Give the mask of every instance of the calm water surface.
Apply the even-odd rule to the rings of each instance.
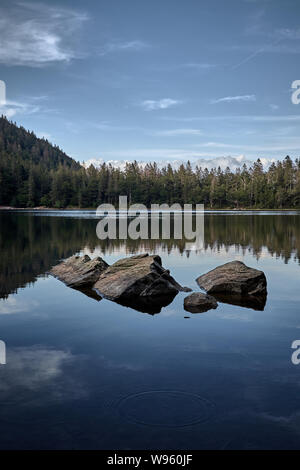
[[[300,213],[210,213],[205,216],[205,249],[186,252],[184,240],[100,241],[96,237],[96,221],[92,212],[4,213],[0,215],[0,338],[7,344],[7,365],[0,365],[0,448],[9,449],[300,449],[300,367],[291,363],[291,343],[300,337]],[[190,314],[183,309],[184,293],[178,294],[172,303],[153,316],[102,299],[98,301],[66,286],[46,273],[61,259],[76,253],[87,253],[92,256],[101,255],[109,264],[124,256],[143,252],[158,253],[177,281],[198,291],[195,278],[220,264],[237,259],[265,272],[268,283],[267,303],[263,311],[222,303],[214,310],[200,314]]]

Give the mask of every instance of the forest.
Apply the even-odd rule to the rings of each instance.
[[[153,203],[204,204],[206,208],[217,209],[269,209],[300,208],[300,158],[293,160],[288,156],[264,169],[259,157],[250,167],[245,166],[233,172],[227,167],[224,171],[220,167],[211,170],[199,167],[193,169],[189,161],[176,169],[169,164],[160,169],[155,162],[142,167],[135,161],[127,164],[123,171],[108,164],[103,163],[98,169],[93,166],[86,168],[65,154],[59,147],[51,145],[47,140],[38,138],[34,134],[1,116],[0,121],[0,206],[7,206],[29,208],[41,206],[55,208],[95,208],[103,202],[118,205],[119,195],[127,195],[129,204],[142,203],[149,207]]]

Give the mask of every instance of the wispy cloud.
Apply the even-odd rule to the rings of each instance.
[[[294,115],[222,115],[206,116],[180,117],[171,117],[173,116],[165,117],[160,118],[167,121],[178,122],[185,122],[210,121],[235,121],[242,122],[240,121],[249,122],[300,122],[300,114],[296,114]]]
[[[246,95],[228,96],[216,99],[211,100],[211,103],[214,104],[224,102],[236,102],[243,101],[241,102],[250,101],[256,101],[256,96],[252,94],[253,95]]]
[[[216,64],[206,63],[190,62],[192,63],[186,63],[181,65],[181,68],[193,69],[198,70],[208,70],[216,67]]]
[[[150,46],[146,43],[140,40],[131,40],[133,41],[121,42],[110,42],[104,45],[100,51],[99,54],[101,55],[105,55],[111,53],[117,52],[136,51],[140,51],[145,49],[149,47]]]
[[[259,47],[255,46],[255,48],[249,44],[243,44],[232,46],[231,50],[251,50],[253,51],[237,63],[232,66],[233,71],[234,70],[245,64],[260,55],[264,53],[298,54],[300,51],[299,44],[294,42],[300,39],[300,29],[282,28],[271,31],[270,32],[262,20],[264,14],[264,10],[260,10],[254,20],[253,24],[247,28],[246,33],[254,36],[265,37],[268,43],[264,44]],[[286,44],[283,44],[285,40]],[[291,44],[293,40],[294,44]]]
[[[241,119],[246,121],[261,122],[287,122],[300,121],[300,115],[280,115],[276,116],[272,115],[260,115],[262,116],[256,115],[252,115],[254,116],[240,116]],[[236,118],[238,119],[238,115]]]
[[[148,111],[157,110],[161,110],[166,109],[170,107],[172,107],[181,103],[181,101],[168,98],[163,98],[165,99],[155,100],[145,100],[141,102],[141,106],[146,110]]]
[[[167,136],[165,137],[171,136],[169,137],[178,136],[197,136],[202,135],[202,131],[198,129],[186,128],[181,128],[177,129],[174,129],[158,131],[154,133],[154,135],[159,136]]]
[[[5,374],[1,379],[0,388],[1,400],[5,401],[12,396],[21,396],[29,390],[35,394],[35,406],[45,406],[47,400],[68,400],[66,401],[87,397],[87,392],[84,384],[79,382],[77,378],[71,374],[65,374],[65,368],[85,360],[83,356],[74,356],[67,350],[52,349],[41,346],[33,346],[31,347],[11,347],[9,351],[9,360],[6,365]],[[46,387],[48,393],[36,393]]]
[[[300,28],[296,29],[286,28],[283,28],[276,30],[275,34],[278,35],[282,36],[284,38],[292,40],[299,40],[300,38]]]
[[[33,309],[39,305],[40,304],[36,301],[19,301],[18,298],[12,297],[14,296],[9,296],[8,298],[4,300],[0,299],[0,315],[5,314],[13,314],[23,312],[27,312],[32,309]]]
[[[234,70],[238,68],[242,65],[250,61],[260,54],[266,52],[274,52],[274,51],[278,52],[278,48],[279,44],[283,41],[283,37],[280,37],[270,44],[265,45],[257,49],[252,53],[233,66],[232,69]]]
[[[279,152],[285,152],[289,150],[300,150],[300,138],[296,139],[291,139],[284,144],[280,144],[276,145],[272,144],[268,145],[252,145],[238,144],[234,144],[219,142],[206,142],[201,144],[197,147],[204,148],[212,148],[221,149],[219,148],[228,149],[235,149],[241,151],[256,152],[260,153],[261,152],[274,152],[272,151]]]
[[[33,114],[39,112],[42,108],[37,104],[28,103],[24,102],[19,102],[6,100],[4,104],[0,105],[0,114],[6,116],[9,120],[18,114],[22,114],[24,115]]]
[[[222,47],[221,45],[219,49],[223,48],[222,49],[228,52],[236,52],[240,51],[245,53],[249,54],[238,63],[232,66],[232,69],[238,68],[241,65],[247,62],[261,53],[284,54],[300,54],[300,48],[299,43],[293,42],[292,44],[291,42],[283,43],[284,38],[280,37],[275,41],[266,45],[261,45],[260,47],[254,46],[250,44],[239,44],[227,46]]]
[[[37,137],[50,141],[51,141],[52,137],[48,132],[45,132],[41,131],[36,133]]]
[[[217,65],[213,63],[205,62],[187,62],[183,63],[179,63],[159,64],[151,65],[151,70],[157,71],[160,72],[160,71],[165,72],[171,72],[180,70],[189,70],[197,72],[206,72],[217,67]]]
[[[113,124],[107,121],[102,121],[104,122],[94,123],[90,124],[96,129],[102,131],[121,131],[136,130],[136,127],[128,126],[124,126]]]
[[[79,56],[78,51],[75,51],[74,38],[78,36],[79,29],[88,18],[86,14],[70,9],[47,6],[43,4],[29,2],[25,3],[12,4],[9,8],[0,8],[0,63],[11,66],[22,65],[30,66],[34,67],[41,66],[56,62],[67,62]]]

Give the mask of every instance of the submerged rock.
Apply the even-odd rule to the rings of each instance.
[[[94,289],[102,296],[108,299],[116,301],[124,304],[141,302],[144,304],[154,298],[173,297],[180,291],[186,291],[190,289],[181,287],[170,274],[168,270],[163,269],[161,259],[158,255],[143,254],[119,260],[104,271],[94,285]]]
[[[197,278],[196,280],[199,286],[209,293],[218,294],[216,293],[223,294],[246,295],[253,296],[260,295],[264,296],[267,292],[267,283],[265,275],[263,272],[246,266],[243,262],[237,261],[233,261],[220,266],[205,274]]]
[[[211,309],[216,309],[218,305],[216,299],[213,297],[207,294],[199,293],[193,293],[184,298],[184,309],[192,313],[200,313],[205,312]]]
[[[73,256],[65,260],[51,269],[50,273],[66,284],[67,286],[75,288],[83,288],[91,286],[96,282],[102,272],[106,270],[109,265],[100,257],[92,259],[87,255],[83,256]]]

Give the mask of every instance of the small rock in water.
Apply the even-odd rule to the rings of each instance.
[[[194,293],[184,298],[184,309],[192,313],[200,313],[205,312],[211,309],[216,309],[218,305],[216,299],[213,297],[207,294],[199,293]]]

